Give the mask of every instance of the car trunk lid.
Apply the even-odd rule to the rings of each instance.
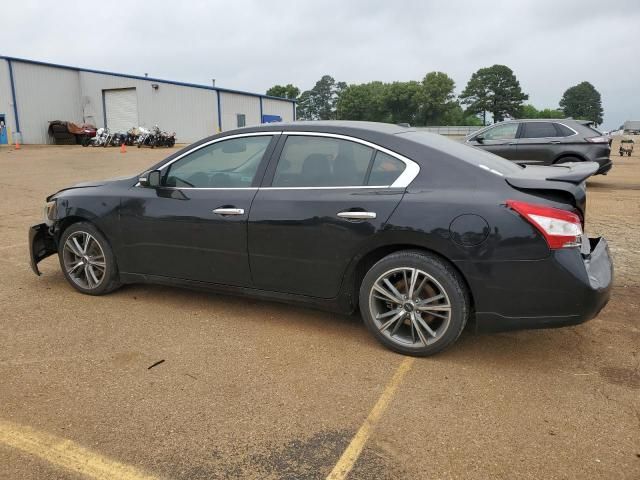
[[[595,162],[581,162],[579,163],[570,163],[554,166],[528,166],[520,171],[505,176],[506,182],[516,189],[541,196],[553,200],[567,202],[580,211],[583,220],[586,212],[586,189],[585,180],[597,172],[599,165]]]

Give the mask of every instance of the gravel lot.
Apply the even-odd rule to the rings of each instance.
[[[75,182],[136,173],[170,153],[166,150],[134,149],[123,155],[117,149],[25,146],[20,150],[0,148],[0,267],[0,479],[81,478],[43,456],[14,448],[1,440],[7,424],[22,426],[72,441],[85,448],[159,478],[197,479],[214,478],[324,478],[332,469],[404,359],[378,345],[356,319],[274,303],[226,297],[158,286],[131,285],[105,297],[82,296],[65,283],[55,256],[42,262],[43,277],[36,277],[28,267],[26,240],[28,226],[41,221],[44,196]],[[616,277],[612,301],[596,320],[572,328],[487,335],[465,332],[454,348],[436,357],[414,361],[348,478],[529,478],[640,479],[640,148],[631,158],[614,156],[614,167],[609,175],[596,177],[588,183],[587,233],[607,236],[615,259]]]

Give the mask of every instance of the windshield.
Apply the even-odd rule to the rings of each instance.
[[[398,134],[415,142],[420,143],[428,147],[437,149],[456,157],[466,162],[493,173],[497,175],[503,176],[519,172],[523,169],[523,167],[503,158],[483,150],[471,147],[439,135],[418,131],[413,131]]]

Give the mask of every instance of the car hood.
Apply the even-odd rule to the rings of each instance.
[[[123,176],[114,178],[102,180],[81,182],[68,187],[62,189],[48,196],[46,200],[49,201],[53,199],[60,194],[67,191],[77,189],[85,188],[100,187],[106,185],[129,180],[134,181],[138,177]]]

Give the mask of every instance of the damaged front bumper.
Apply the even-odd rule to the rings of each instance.
[[[30,263],[31,269],[38,275],[42,275],[38,268],[38,262],[58,252],[56,240],[49,226],[44,223],[36,225],[32,226],[29,230],[29,241]]]

